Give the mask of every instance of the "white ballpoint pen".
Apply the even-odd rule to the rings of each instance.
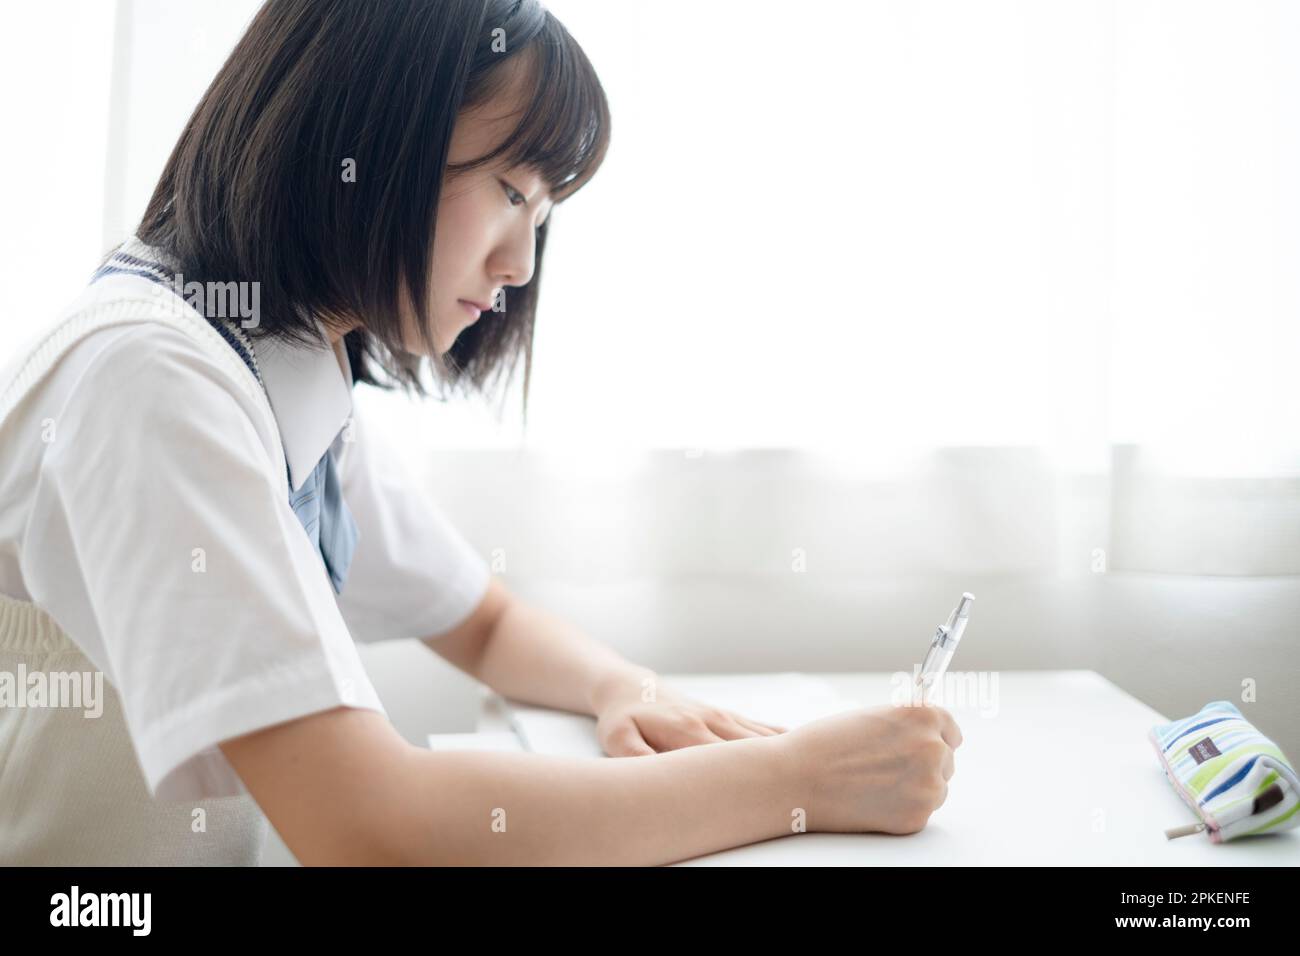
[[[944,674],[966,627],[974,597],[966,591],[944,625],[937,628],[923,663],[916,678],[915,685],[923,700],[928,700],[931,688],[942,680]]]

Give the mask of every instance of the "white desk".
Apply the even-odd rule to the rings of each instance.
[[[1150,727],[1167,719],[1092,671],[998,672],[995,696],[945,702],[964,734],[947,799],[920,832],[913,835],[804,833],[757,843],[685,861],[684,865],[1084,865],[1228,866],[1300,864],[1300,830],[1214,846],[1204,832],[1166,841],[1164,829],[1196,821],[1170,786],[1145,735]],[[827,680],[840,693],[866,707],[889,703],[892,687],[889,673],[813,674]],[[488,694],[480,715],[478,732],[502,732],[511,729],[499,696]],[[664,675],[663,681],[691,695],[691,675]]]

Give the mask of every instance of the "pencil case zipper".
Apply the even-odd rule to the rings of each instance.
[[[1198,822],[1166,829],[1164,832],[1167,840],[1175,839],[1201,832],[1209,831],[1213,840],[1218,830],[1217,824],[1208,820],[1199,802],[1183,785],[1170,765],[1166,754],[1158,739],[1153,736],[1147,737],[1155,748],[1167,778],[1178,795],[1197,817]]]

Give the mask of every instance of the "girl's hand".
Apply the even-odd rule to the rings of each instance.
[[[930,815],[945,802],[955,767],[954,751],[962,744],[962,735],[951,713],[942,707],[927,705],[886,705],[834,714],[800,726],[774,743],[790,757],[791,778],[801,787],[808,831],[911,834],[925,827]]]
[[[597,714],[597,735],[603,749],[611,757],[649,755],[663,751],[748,737],[767,736],[785,733],[788,728],[770,725],[744,717],[734,712],[711,706],[658,686],[652,700],[645,700],[641,685],[636,685],[606,698]]]

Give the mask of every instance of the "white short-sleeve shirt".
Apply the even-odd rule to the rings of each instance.
[[[0,592],[43,607],[116,689],[149,791],[158,799],[199,799],[245,792],[217,744],[238,735],[341,705],[385,711],[359,660],[354,641],[431,636],[447,631],[468,616],[481,600],[491,576],[486,562],[404,473],[393,451],[353,412],[351,374],[343,347],[313,349],[256,339],[255,350],[285,455],[275,459],[257,425],[260,413],[230,371],[185,333],[153,321],[96,329],[71,348],[0,425]],[[290,483],[297,489],[332,443],[336,453],[345,498],[359,528],[358,543],[342,594],[335,594],[322,560],[282,492],[287,458]],[[95,283],[78,304],[149,288],[147,279],[115,275]]]

